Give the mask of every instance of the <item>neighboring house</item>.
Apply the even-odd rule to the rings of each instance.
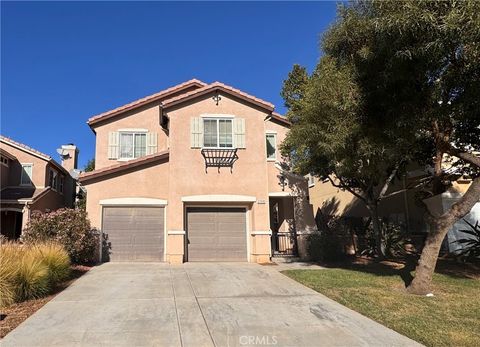
[[[332,216],[342,217],[353,224],[370,216],[363,202],[347,191],[335,187],[328,181],[322,181],[310,175],[307,175],[310,201],[318,225]],[[381,201],[379,205],[379,216],[384,219],[397,224],[401,224],[410,235],[417,236],[423,239],[429,228],[424,219],[425,210],[416,199],[417,189],[403,191]],[[460,178],[444,193],[425,199],[424,202],[431,212],[440,215],[462,196],[471,183],[470,179]],[[469,228],[464,219],[473,224],[480,219],[480,201],[472,209],[470,213],[457,223],[447,235],[443,247],[445,251],[452,252],[458,250],[462,246],[454,241],[461,238],[470,238],[467,234],[461,233],[460,230]],[[412,170],[403,178],[395,183],[389,191],[397,191],[402,190],[409,186],[409,182],[414,181],[426,173],[421,170]]]
[[[107,235],[110,247],[110,259],[114,261],[168,261],[174,263],[186,261],[237,261],[268,262],[273,252],[295,255],[297,247],[301,256],[305,254],[304,240],[308,234],[316,230],[307,197],[308,191],[306,179],[281,171],[279,147],[291,125],[285,118],[274,112],[274,106],[270,103],[218,82],[209,84],[196,80],[191,80],[91,118],[88,123],[96,136],[95,171],[81,174],[80,181],[87,191],[87,211],[93,225]]]
[[[73,207],[75,196],[76,183],[69,172],[75,173],[78,151],[74,145],[68,145],[62,146],[63,155],[62,166],[49,156],[25,145],[0,135],[0,170],[1,182],[0,191],[1,235],[11,239],[19,239],[22,231],[28,222],[33,211],[49,212],[62,207]]]

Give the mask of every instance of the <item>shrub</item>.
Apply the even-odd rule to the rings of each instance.
[[[382,229],[382,246],[385,256],[389,258],[393,258],[402,257],[406,255],[407,236],[400,224],[393,223],[391,222],[381,221]],[[364,249],[362,250],[361,254],[369,256],[375,256],[377,252],[375,232],[371,223],[367,227],[365,234],[365,240],[366,244]]]
[[[17,264],[18,268],[17,273],[14,279],[14,283],[16,294],[16,300],[19,301],[42,297],[48,294],[51,287],[49,281],[48,267],[44,264],[40,258],[29,252],[26,252]]]
[[[46,213],[34,212],[27,227],[23,233],[22,240],[28,244],[34,244],[40,242],[53,241],[57,242],[63,246],[67,252],[72,262],[77,263],[86,263],[95,261],[99,242],[97,232],[91,228],[90,222],[85,211],[77,209],[60,209],[54,212]]]
[[[15,260],[17,256],[13,251],[11,244],[2,242],[0,249],[0,307],[7,306],[15,302],[15,293],[14,280],[17,272],[17,268],[15,265]]]
[[[61,245],[53,242],[49,242],[44,244],[32,246],[32,252],[41,260],[43,264],[47,266],[48,272],[49,282],[51,286],[55,286],[62,282],[68,278],[70,274],[70,259],[68,254]]]
[[[308,251],[309,255],[312,260],[332,262],[342,260],[345,256],[344,248],[343,246],[342,235],[338,235],[335,231],[329,230],[323,230],[319,233],[310,235],[308,241]]]
[[[11,242],[7,242],[0,245],[0,307],[7,306],[15,302],[41,297],[48,294],[53,288],[68,277],[70,269],[70,264],[68,255],[61,245],[51,243],[45,244],[38,244],[29,246]]]
[[[466,261],[474,261],[480,259],[480,225],[479,221],[476,221],[475,225],[464,219],[470,229],[459,230],[468,236],[457,240],[451,243],[458,243],[462,248],[457,253],[460,257],[462,259]]]

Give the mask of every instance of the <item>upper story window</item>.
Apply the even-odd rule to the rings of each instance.
[[[206,148],[233,148],[233,125],[232,127],[233,119],[211,119],[207,118],[203,120],[203,127],[204,131],[203,138],[203,146]]]
[[[276,134],[274,133],[267,133],[266,136],[266,142],[267,160],[270,161],[275,161],[276,159],[277,144],[276,143]]]
[[[22,166],[21,175],[21,179],[20,184],[23,185],[32,185],[33,165],[34,164],[21,164]]]
[[[51,169],[50,168],[49,175],[49,185],[53,190],[57,190],[58,174],[55,170]]]
[[[0,163],[3,165],[8,167],[9,165],[9,159],[3,156],[0,156]]]
[[[120,132],[119,137],[120,146],[119,157],[121,159],[129,159],[138,158],[146,155],[146,133],[124,132]]]
[[[157,133],[148,131],[147,129],[133,128],[128,128],[124,129],[120,129],[116,131],[109,132],[108,137],[108,159],[127,160],[138,158],[156,153],[157,151]]]

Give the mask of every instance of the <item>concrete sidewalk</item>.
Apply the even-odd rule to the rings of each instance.
[[[371,320],[280,274],[274,266],[262,266],[254,264],[214,263],[188,263],[176,266],[165,264],[131,264],[107,263],[93,269],[60,294],[8,335],[0,342],[2,346],[239,346],[419,346],[415,342]]]

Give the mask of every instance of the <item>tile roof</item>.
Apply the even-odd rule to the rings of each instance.
[[[0,191],[0,201],[11,200],[34,200],[37,198],[44,192],[50,188],[20,187],[7,187]]]
[[[114,109],[94,116],[90,118],[87,122],[90,125],[109,118],[129,110],[134,109],[141,106],[153,101],[163,98],[189,87],[196,86],[201,87],[206,86],[206,83],[196,79],[192,79],[182,83],[161,91],[157,93],[139,99],[127,104]]]
[[[272,118],[276,120],[285,124],[286,125],[291,126],[291,123],[287,118],[280,114],[276,112],[272,112],[271,117]]]
[[[39,151],[24,144],[18,142],[10,138],[0,135],[0,141],[5,142],[14,146],[19,147],[25,150],[33,153],[39,156],[48,161],[53,159],[50,156]]]
[[[122,171],[126,169],[132,168],[160,160],[167,159],[169,158],[169,151],[167,150],[150,155],[135,159],[122,163],[89,172],[85,172],[80,174],[79,179],[81,183],[104,176],[110,174]]]
[[[244,100],[248,101],[266,109],[271,112],[274,108],[274,105],[268,102],[237,89],[217,81],[213,83],[206,85],[200,88],[184,94],[168,99],[163,102],[163,107],[165,108],[173,106],[185,101],[193,98],[210,92],[214,90],[221,90],[229,94],[232,94]]]
[[[32,154],[51,163],[64,173],[69,174],[67,170],[60,164],[53,159],[52,157],[33,148],[2,135],[0,135],[0,142],[3,142]]]

